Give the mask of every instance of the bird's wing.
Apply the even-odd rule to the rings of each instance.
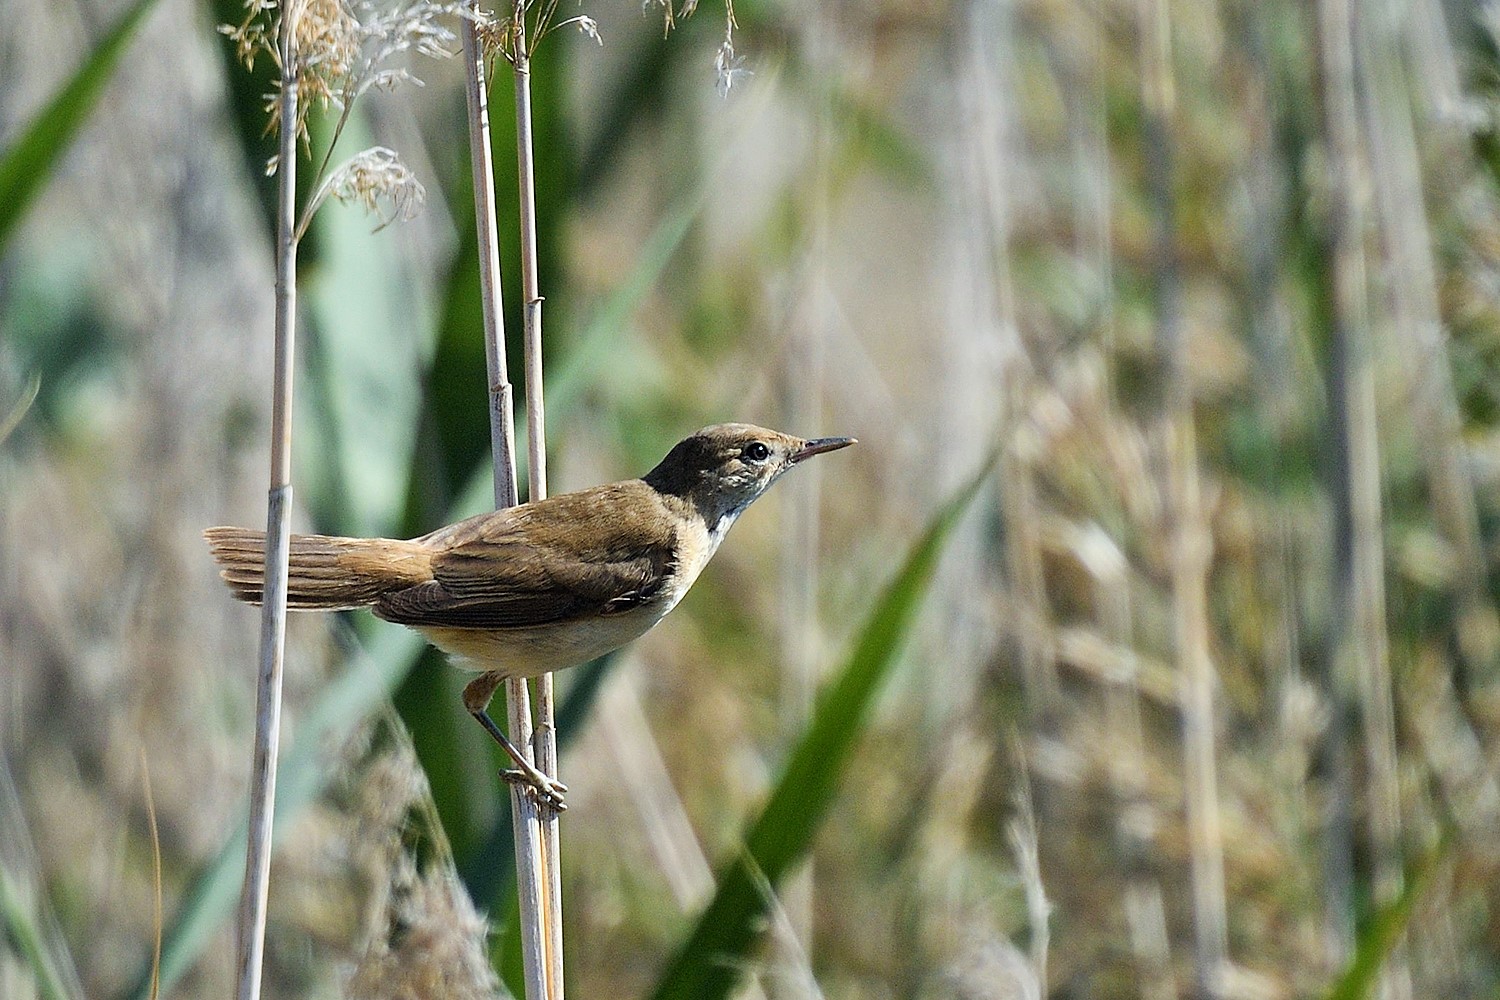
[[[384,596],[374,610],[380,617],[405,625],[492,629],[534,626],[626,611],[650,600],[662,589],[674,569],[672,533],[644,508],[616,484],[471,519],[427,537],[436,549],[432,558],[432,580]]]

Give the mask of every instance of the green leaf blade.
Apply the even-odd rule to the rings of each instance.
[[[1326,995],[1326,1000],[1363,1000],[1374,995],[1387,959],[1401,941],[1409,924],[1415,906],[1452,846],[1452,831],[1446,833],[1407,871],[1400,894],[1377,909],[1358,937],[1355,951],[1345,971]]]
[[[937,512],[872,610],[842,671],[818,705],[812,723],[791,756],[782,777],[745,839],[744,848],[722,875],[716,895],[681,948],[669,964],[653,996],[658,1000],[709,1000],[728,996],[738,981],[743,962],[770,902],[765,886],[773,886],[809,848],[811,840],[832,803],[841,772],[863,728],[873,697],[894,662],[927,593],[946,539],[987,478],[991,463],[987,461],[981,471]]]
[[[136,1],[109,31],[73,76],[35,116],[0,158],[0,247],[6,243],[97,103],[135,31],[154,5],[155,0]]]

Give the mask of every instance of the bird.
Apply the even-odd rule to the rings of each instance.
[[[458,666],[478,674],[463,690],[464,707],[517,763],[504,777],[530,787],[538,802],[561,811],[567,786],[537,770],[503,733],[486,711],[496,689],[506,678],[531,677],[591,661],[645,634],[679,603],[718,549],[734,521],[782,475],[806,459],[855,444],[853,437],[802,438],[742,422],[708,426],[679,441],[644,477],[590,487],[474,516],[409,540],[292,534],[287,585],[288,609],[333,611],[368,608],[379,618],[414,629]],[[250,604],[262,603],[266,533],[253,529],[216,525],[203,533],[233,597]]]

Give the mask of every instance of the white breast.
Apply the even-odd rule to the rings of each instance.
[[[613,651],[646,633],[678,604],[713,556],[738,514],[737,510],[721,518],[713,530],[705,530],[700,522],[678,533],[677,571],[654,600],[625,612],[561,625],[497,630],[427,627],[417,629],[432,643],[457,660],[459,666],[480,671],[496,670],[511,676],[531,676],[576,665]]]
[[[666,600],[664,614],[678,603],[711,559],[740,512],[734,511],[721,517],[712,530],[705,530],[700,521],[690,527],[679,530],[677,537],[677,569],[670,588],[664,596]]]

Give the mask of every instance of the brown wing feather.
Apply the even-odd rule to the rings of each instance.
[[[373,609],[378,616],[401,624],[484,629],[518,628],[566,621],[592,615],[621,613],[646,602],[658,594],[674,571],[671,523],[663,519],[655,493],[642,483],[632,481],[554,497],[543,505],[526,505],[473,518],[433,533],[422,541],[436,549],[432,557],[433,580],[384,595]]]

